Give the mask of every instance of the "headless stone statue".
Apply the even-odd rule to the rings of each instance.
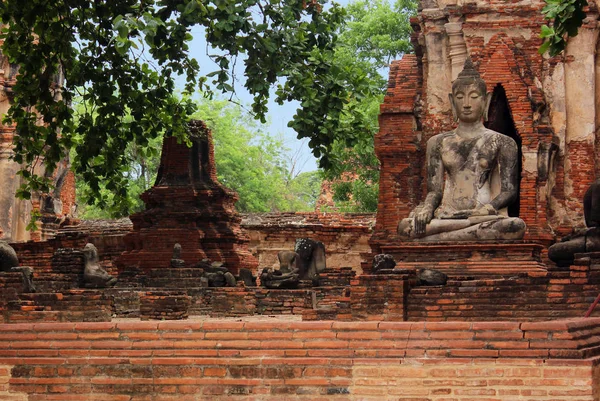
[[[398,226],[399,237],[421,241],[459,241],[514,240],[521,239],[525,232],[525,224],[521,219],[508,217],[506,209],[518,196],[518,149],[514,139],[484,127],[482,119],[486,118],[491,96],[487,91],[485,83],[475,69],[470,59],[466,60],[463,70],[453,84],[450,96],[453,112],[459,123],[455,130],[433,136],[427,143],[427,184],[428,192],[425,200],[412,211],[408,218],[402,220]]]
[[[4,241],[0,241],[0,271],[11,271],[12,268],[19,266],[19,263],[17,255],[14,249],[8,243]]]
[[[22,274],[23,286],[23,291],[27,293],[37,292],[33,281],[33,269],[30,267],[19,266],[19,261],[14,248],[4,241],[0,241],[0,272],[19,272]]]
[[[185,262],[181,257],[182,246],[178,243],[177,242],[174,246],[173,250],[173,254],[172,258],[170,262],[171,267],[176,268],[181,268],[185,267]]]
[[[83,253],[85,260],[85,265],[83,279],[84,288],[104,288],[112,286],[116,284],[117,279],[111,276],[99,263],[99,259],[97,249],[93,244],[89,243],[84,247]]]
[[[596,252],[600,251],[600,179],[597,179],[586,192],[583,199],[584,213],[585,223],[587,228],[579,231],[562,239],[562,241],[551,246],[548,250],[548,257],[559,266],[566,267],[574,263],[574,255],[577,253]]]
[[[322,272],[326,267],[326,260],[325,247],[322,242],[313,240],[308,238],[301,238],[296,239],[295,252],[298,256],[296,259],[296,266],[301,280],[314,280],[318,279],[318,273]]]

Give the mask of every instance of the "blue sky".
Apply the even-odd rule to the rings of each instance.
[[[290,121],[298,106],[298,103],[288,103],[281,106],[271,100],[269,104],[269,118],[270,124],[267,125],[266,129],[272,136],[277,137],[283,136],[285,146],[291,149],[291,155],[297,155],[299,161],[300,171],[312,171],[317,169],[317,161],[312,155],[306,142],[297,139],[295,131],[287,127],[287,123]],[[202,74],[206,74],[218,69],[216,65],[207,55],[206,43],[202,29],[198,28],[191,31],[194,39],[190,47],[192,56],[197,59],[200,64]],[[243,86],[243,76],[239,74],[239,81],[235,84],[237,101],[243,104],[250,105],[252,98]],[[337,4],[346,5],[352,0],[337,0]]]

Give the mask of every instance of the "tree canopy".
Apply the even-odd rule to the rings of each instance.
[[[363,96],[351,99],[345,107],[353,114],[343,113],[340,119],[340,128],[347,132],[348,138],[334,141],[331,154],[331,166],[326,173],[326,177],[334,181],[334,200],[337,207],[344,211],[363,212],[374,212],[377,208],[379,165],[374,149],[374,137],[378,130],[379,107],[383,100],[387,84],[387,77],[391,61],[401,58],[403,54],[412,52],[410,18],[417,12],[417,0],[355,0],[346,7],[348,15],[340,31],[334,54],[334,64],[347,74],[349,82],[356,76],[364,77],[363,87],[368,88]]]
[[[343,116],[353,122],[354,106],[348,104],[351,99],[361,97],[368,89],[363,77],[348,78],[333,61],[338,29],[344,18],[343,9],[324,0],[133,0],[114,1],[68,0],[48,2],[44,0],[5,0],[0,3],[0,15],[2,19],[3,56],[19,68],[12,106],[4,119],[6,123],[16,125],[14,160],[26,166],[21,173],[28,183],[19,194],[27,199],[32,191],[47,190],[49,179],[35,176],[32,166],[43,160],[49,174],[71,148],[77,149],[72,168],[87,182],[91,194],[99,197],[102,186],[112,193],[116,200],[127,196],[127,147],[132,143],[141,150],[162,134],[185,137],[186,122],[196,109],[189,96],[199,90],[210,93],[213,86],[216,91],[233,91],[233,67],[237,61],[244,64],[245,86],[253,98],[252,109],[258,119],[264,120],[271,88],[275,87],[275,101],[280,102],[298,100],[301,105],[290,124],[301,138],[308,138],[311,149],[324,167],[331,165],[330,155],[335,141],[344,141],[347,131],[337,124]],[[213,58],[219,67],[216,71],[201,73],[199,63],[189,56],[190,31],[193,26],[204,26],[209,47],[216,49]],[[185,76],[184,97],[175,96],[175,78]],[[81,96],[86,107],[76,111],[71,105],[75,96]]]
[[[274,137],[264,131],[264,126],[258,122],[242,107],[226,100],[202,98],[194,104],[198,111],[191,117],[204,120],[211,130],[215,147],[215,159],[219,181],[227,187],[236,191],[240,197],[235,207],[239,212],[273,212],[314,210],[322,180],[319,172],[301,172],[298,167],[299,163],[298,156],[285,146],[283,140]],[[90,187],[84,180],[77,179],[77,190],[78,202],[82,208],[80,215],[87,219],[123,217],[142,210],[144,206],[139,195],[153,185],[156,179],[162,145],[162,136],[150,141],[144,151],[131,142],[126,149],[127,165],[125,169],[125,177],[128,181],[127,194],[120,203],[113,202],[114,193],[106,189],[105,183],[100,184],[101,197],[108,200],[108,205],[86,204],[90,194]]]

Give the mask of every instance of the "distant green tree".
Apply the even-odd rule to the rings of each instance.
[[[276,139],[267,134],[254,119],[240,107],[226,100],[202,101],[198,106],[198,112],[193,116],[205,121],[212,131],[215,144],[215,156],[219,181],[239,193],[240,199],[236,206],[240,212],[275,212],[309,210],[313,209],[318,193],[314,186],[321,187],[317,174],[307,175],[299,174],[291,168],[290,152],[281,139]]]
[[[417,0],[355,0],[346,7],[348,15],[346,22],[341,28],[334,56],[334,63],[350,80],[363,79],[355,85],[369,88],[365,95],[354,97],[345,108],[352,113],[345,113],[340,120],[340,128],[346,132],[347,137],[345,141],[335,141],[332,147],[331,165],[324,177],[333,181],[334,199],[337,207],[344,211],[367,212],[376,211],[379,186],[379,163],[374,151],[374,137],[378,130],[378,114],[386,89],[389,66],[392,60],[401,58],[403,54],[412,52],[410,17],[416,14]],[[349,172],[354,178],[350,181],[344,181]]]
[[[313,210],[320,190],[321,178],[319,172],[299,173],[293,170],[290,150],[283,145],[283,141],[270,136],[262,129],[262,125],[239,106],[226,100],[215,100],[203,99],[196,104],[197,110],[193,117],[204,120],[212,131],[215,145],[215,155],[218,177],[221,183],[237,192],[241,196],[235,207],[241,212],[272,212]],[[162,145],[162,137],[157,137],[141,149],[130,143],[125,153],[127,164],[123,166],[121,173],[128,183],[126,196],[118,203],[112,202],[113,193],[102,184],[100,190],[106,202],[87,205],[85,201],[90,198],[90,187],[84,180],[77,180],[77,194],[82,207],[81,216],[88,219],[125,217],[144,208],[139,195],[154,184],[160,160],[160,152]]]

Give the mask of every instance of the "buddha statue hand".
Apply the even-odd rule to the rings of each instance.
[[[459,211],[450,213],[440,213],[439,218],[442,219],[467,219],[471,217],[492,216],[498,215],[498,211],[490,204],[486,204],[479,208],[475,209]]]
[[[432,207],[428,205],[421,204],[414,209],[411,213],[409,217],[414,219],[414,231],[417,236],[425,234],[427,224],[429,224],[433,218],[434,211]]]

